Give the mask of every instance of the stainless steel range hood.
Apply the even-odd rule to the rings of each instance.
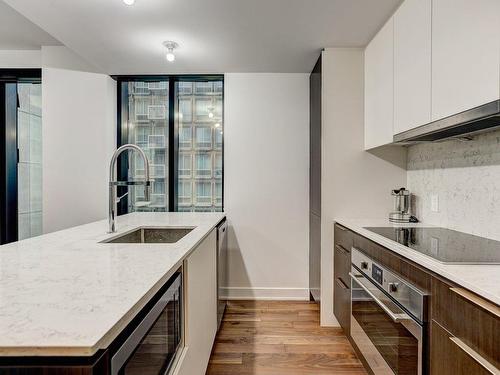
[[[478,107],[423,125],[411,130],[394,135],[393,143],[398,144],[410,144],[424,142],[430,142],[443,140],[451,138],[464,138],[475,134],[500,128],[500,99]]]

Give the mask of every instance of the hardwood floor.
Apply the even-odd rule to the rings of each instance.
[[[340,328],[322,328],[319,324],[319,305],[307,302],[269,301],[229,301],[222,325],[215,342],[206,375],[285,375],[366,374],[351,345]]]

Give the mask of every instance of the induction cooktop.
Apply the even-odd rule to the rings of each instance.
[[[434,227],[364,227],[366,229],[410,248],[445,264],[500,264],[500,241],[485,238],[444,228]]]

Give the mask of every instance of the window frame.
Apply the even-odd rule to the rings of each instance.
[[[216,74],[211,75],[114,75],[110,76],[117,82],[117,147],[123,146],[128,138],[128,126],[127,122],[128,114],[128,89],[124,83],[133,82],[149,82],[168,81],[169,96],[168,97],[168,161],[168,181],[167,185],[168,193],[168,212],[179,212],[178,195],[178,183],[180,178],[178,169],[179,157],[182,150],[179,141],[179,129],[177,116],[178,108],[176,97],[176,84],[183,81],[192,82],[207,82],[222,81],[222,106],[221,121],[224,125],[224,93],[225,89],[224,80],[224,75]],[[123,153],[118,160],[117,173],[118,171],[118,179],[124,180],[127,178],[128,164],[128,158]],[[221,210],[224,212],[224,136],[222,136],[222,146],[220,151],[222,156],[222,173],[221,177],[222,185]],[[124,198],[118,205],[118,215],[128,213],[128,202]],[[194,113],[191,113],[193,120],[191,139],[192,148],[194,147],[195,137],[195,128]],[[122,195],[126,193],[127,187],[118,186],[118,194]],[[212,135],[212,142],[215,143],[214,135]],[[192,172],[194,174],[194,165]],[[193,109],[194,103],[191,104]]]

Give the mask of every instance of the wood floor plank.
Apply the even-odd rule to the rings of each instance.
[[[319,305],[315,303],[287,301],[230,301],[213,348],[212,354],[206,374],[211,375],[322,375],[330,374],[345,375],[361,375],[366,373],[349,342],[340,328],[320,327],[319,320]]]

